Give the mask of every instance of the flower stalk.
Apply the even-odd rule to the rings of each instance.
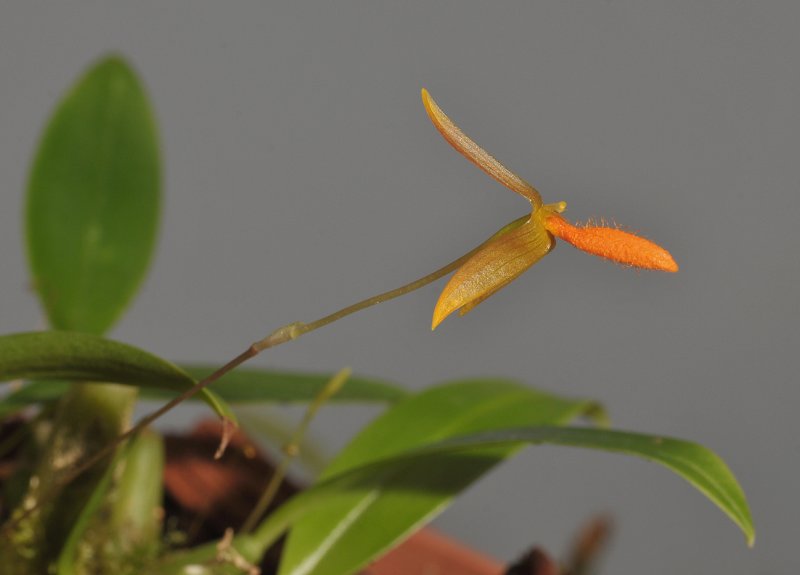
[[[295,322],[282,327],[250,345],[247,349],[191,388],[143,418],[135,425],[64,475],[60,484],[68,483],[111,454],[116,447],[186,400],[217,381],[229,372],[267,349],[289,342],[359,311],[415,291],[451,273],[455,272],[444,288],[434,308],[432,323],[433,330],[448,316],[455,311],[465,314],[506,286],[553,249],[557,237],[588,253],[631,267],[674,272],[679,269],[669,252],[651,241],[626,231],[605,226],[574,226],[560,215],[567,208],[564,201],[546,205],[533,186],[509,170],[467,136],[439,107],[423,88],[422,101],[431,121],[447,142],[474,164],[494,179],[529,201],[530,213],[509,223],[482,244],[436,271],[398,288],[370,297],[309,323]],[[228,438],[224,437],[218,457]],[[39,503],[48,499],[46,494]]]

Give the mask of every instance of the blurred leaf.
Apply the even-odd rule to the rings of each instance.
[[[214,384],[214,395],[229,403],[252,404],[271,402],[280,403],[298,403],[311,401],[330,379],[331,375],[240,368],[227,374]],[[331,403],[387,402],[392,403],[409,396],[408,392],[397,385],[371,378],[353,376],[342,390],[330,399]],[[0,418],[35,403],[47,403],[58,399],[68,388],[68,383],[52,381],[36,381],[0,398]],[[164,387],[147,386],[140,389],[140,398],[145,399],[161,399],[173,397],[186,388],[176,386]],[[185,365],[178,368],[198,381],[214,371],[210,366]],[[208,399],[198,393],[191,400]],[[0,368],[4,360],[0,356]]]
[[[145,563],[153,558],[161,543],[161,521],[163,498],[164,447],[162,438],[152,431],[146,430],[134,437],[120,449],[92,493],[71,529],[57,560],[57,575],[69,575],[90,572],[110,572],[125,564],[125,573],[140,573]]]
[[[381,469],[376,470],[393,488],[377,481],[368,489],[343,490],[315,509],[313,515],[294,523],[283,554],[280,573],[294,575],[300,573],[341,574],[354,572],[444,509],[459,492],[520,447],[516,444],[494,445],[465,457],[440,454],[402,469],[393,467],[388,475]],[[511,382],[499,380],[473,380],[434,387],[395,406],[362,430],[323,472],[322,481],[373,462],[393,457],[454,436],[518,426],[564,424],[577,417],[598,410],[594,402],[563,398]]]
[[[61,380],[127,384],[143,388],[166,388],[181,393],[196,383],[191,376],[172,363],[132,346],[85,333],[54,331],[15,334],[0,336],[0,381],[8,381],[16,379],[47,380]],[[58,383],[48,382],[37,388],[27,386],[5,398],[0,404],[0,414],[6,405],[19,405],[20,396],[41,400],[44,395],[65,389]],[[235,417],[229,407],[207,388],[198,394],[221,416],[235,421]]]
[[[45,380],[28,383],[23,385],[17,389],[0,397],[0,419],[32,405],[42,403],[46,404],[51,403],[60,398],[69,389],[72,383],[64,381],[50,381]]]
[[[160,202],[160,165],[155,121],[146,95],[134,71],[120,57],[110,57],[96,64],[69,91],[58,105],[45,130],[30,173],[27,202],[27,239],[29,260],[35,285],[53,328],[98,333],[104,333],[121,314],[143,278],[154,246]]]
[[[110,518],[102,517],[98,521],[110,521],[110,525],[106,525],[110,530],[115,548],[111,551],[116,557],[118,563],[120,558],[128,565],[139,565],[155,556],[162,542],[163,492],[165,453],[163,438],[152,430],[145,430],[132,440],[122,463],[122,470],[113,500],[113,507]],[[131,572],[147,572],[141,569],[133,568]]]
[[[288,417],[277,409],[262,405],[257,408],[242,408],[237,406],[237,414],[241,427],[250,438],[257,440],[263,445],[283,446],[292,440],[298,425],[297,421]],[[318,476],[326,466],[330,458],[317,438],[312,434],[307,433],[299,443],[299,449],[295,459],[312,477]]]
[[[80,547],[87,530],[93,519],[106,502],[106,496],[111,488],[114,471],[133,443],[128,443],[118,450],[113,459],[92,491],[87,501],[74,523],[70,524],[69,534],[60,551],[56,565],[56,575],[74,575],[81,572],[85,569],[79,556]]]
[[[222,377],[215,385],[215,391],[229,403],[281,402],[279,403],[306,402],[313,400],[331,379],[332,374],[315,374],[285,371],[278,371],[255,368],[238,368]],[[326,403],[383,402],[393,403],[409,396],[408,392],[400,386],[379,380],[355,375],[347,380],[347,384]],[[202,379],[214,371],[214,367],[206,365],[181,365],[184,370],[198,380]]]

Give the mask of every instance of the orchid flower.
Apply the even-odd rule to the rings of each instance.
[[[538,190],[506,168],[462,132],[440,108],[424,88],[421,97],[426,110],[435,127],[454,148],[491,177],[531,202],[531,213],[510,223],[495,234],[456,271],[444,288],[434,309],[432,324],[433,330],[448,316],[457,310],[463,315],[508,284],[552,250],[557,237],[588,253],[631,267],[676,272],[678,266],[668,251],[651,241],[626,231],[601,225],[573,225],[560,215],[566,208],[566,202],[544,204]]]

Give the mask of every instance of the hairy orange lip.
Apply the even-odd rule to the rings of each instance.
[[[669,252],[654,242],[625,231],[613,228],[596,226],[589,226],[581,227],[575,226],[559,215],[551,214],[546,218],[545,223],[547,230],[557,237],[566,241],[582,251],[622,264],[640,268],[672,272],[677,272],[679,267]]]

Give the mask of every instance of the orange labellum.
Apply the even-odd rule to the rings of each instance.
[[[654,242],[625,231],[609,227],[593,226],[578,227],[573,225],[559,215],[551,214],[546,219],[546,229],[557,237],[588,253],[626,265],[640,268],[672,272],[678,272],[678,266],[669,252]]]

